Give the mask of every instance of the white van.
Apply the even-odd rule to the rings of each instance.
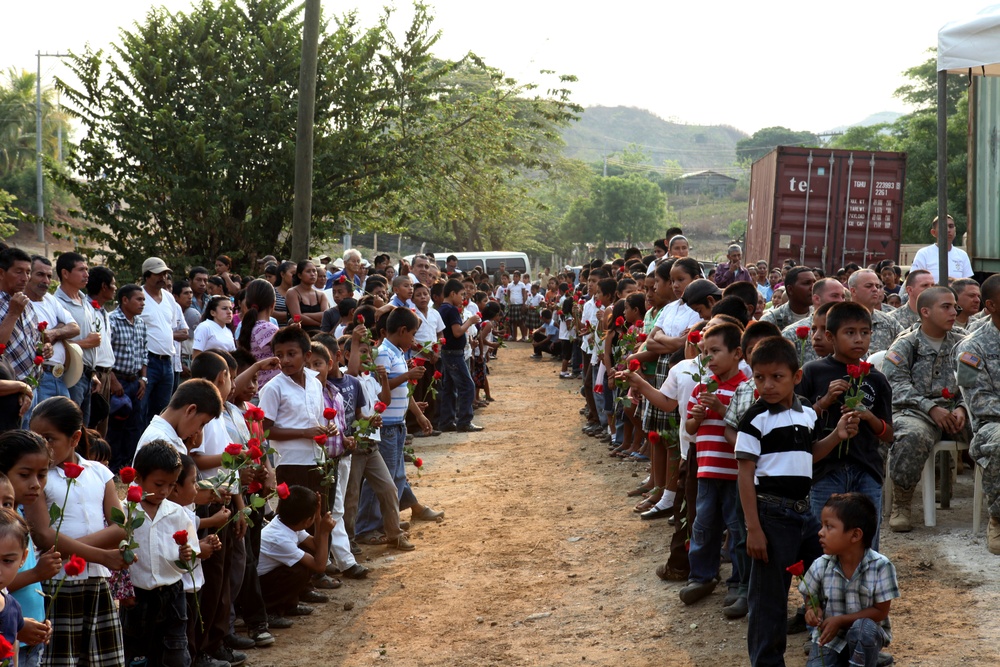
[[[530,273],[531,269],[530,261],[527,255],[522,252],[490,251],[480,252],[435,252],[435,260],[441,271],[445,268],[447,257],[454,255],[458,260],[458,268],[462,271],[469,271],[476,267],[483,269],[491,276],[497,272],[502,261],[505,265],[505,270],[511,274],[515,271]],[[413,254],[405,257],[406,261],[412,265]],[[532,276],[533,281],[538,278],[536,276]]]

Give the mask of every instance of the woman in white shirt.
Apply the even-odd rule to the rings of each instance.
[[[215,296],[210,299],[206,305],[202,320],[195,330],[193,340],[193,357],[197,357],[202,352],[208,350],[221,350],[232,353],[236,348],[234,336],[230,327],[233,319],[233,304],[229,297],[221,296]]]

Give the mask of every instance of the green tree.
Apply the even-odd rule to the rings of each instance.
[[[784,127],[777,126],[760,129],[749,137],[739,140],[736,145],[736,156],[738,162],[755,161],[762,157],[779,145],[796,146],[819,146],[819,138],[814,134],[807,131],[794,131]]]
[[[666,199],[657,185],[637,175],[594,179],[589,197],[576,199],[570,207],[566,215],[565,232],[581,242],[617,242],[624,241],[630,246],[634,240],[653,238],[661,228],[666,216]]]
[[[829,143],[829,147],[837,149],[871,151],[892,151],[895,141],[891,132],[891,125],[886,122],[867,126],[853,126],[849,128],[842,134],[833,138]]]

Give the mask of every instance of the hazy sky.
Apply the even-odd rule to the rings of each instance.
[[[471,50],[518,80],[532,80],[541,68],[578,76],[572,99],[584,105],[625,105],[648,109],[663,118],[696,124],[730,124],[748,132],[775,125],[816,132],[858,121],[877,111],[907,111],[891,94],[903,81],[901,72],[927,58],[926,49],[936,44],[937,30],[945,23],[971,15],[988,5],[982,0],[956,0],[928,4],[889,0],[842,0],[836,3],[722,0],[712,3],[671,0],[618,0],[614,2],[568,2],[561,0],[439,0],[431,2],[442,37],[435,54],[454,59]],[[77,50],[88,42],[97,48],[117,39],[118,29],[143,18],[150,7],[162,5],[175,12],[191,9],[192,0],[38,0],[34,3],[6,2],[3,11],[7,31],[0,45],[0,66],[36,69],[35,52]],[[324,12],[338,14],[357,6],[364,25],[373,24],[383,3],[372,0],[323,0]],[[55,58],[45,58],[42,71],[45,82],[66,71]],[[409,4],[397,3],[400,26],[411,12]]]

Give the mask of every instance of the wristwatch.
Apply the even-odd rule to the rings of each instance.
[[[147,377],[143,376],[144,377],[140,377],[139,380],[144,383],[148,383]]]

